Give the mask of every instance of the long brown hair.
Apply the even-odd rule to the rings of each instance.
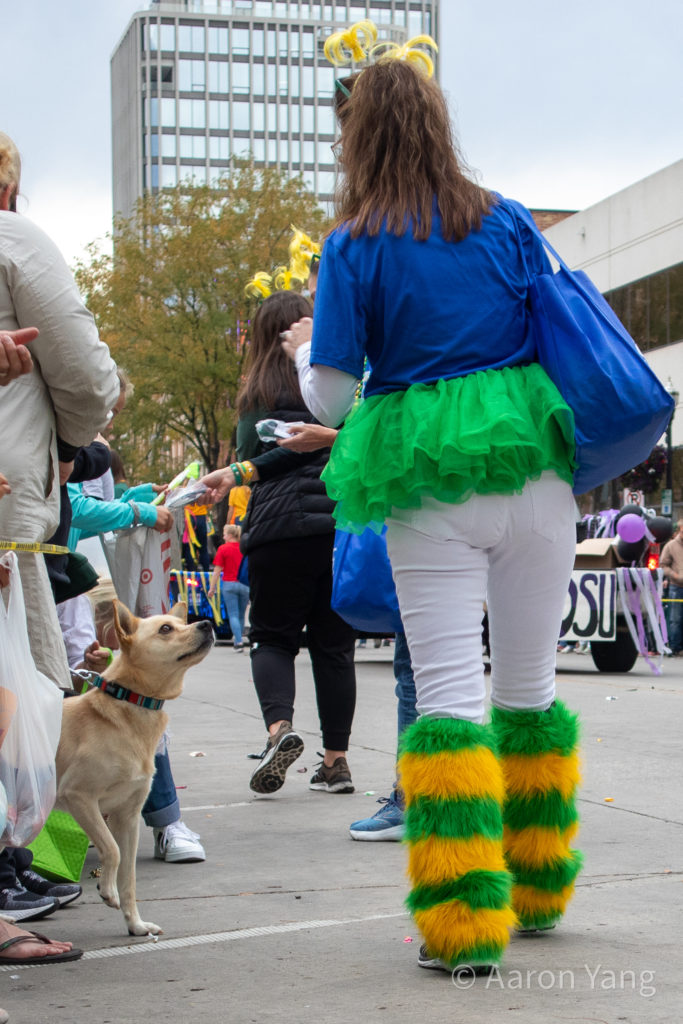
[[[335,226],[348,222],[353,238],[364,232],[373,235],[378,233],[383,223],[389,232],[401,235],[411,226],[414,238],[424,240],[431,234],[433,202],[435,198],[442,221],[442,232],[445,239],[458,241],[479,228],[493,201],[491,195],[467,177],[453,136],[446,101],[438,84],[403,60],[384,60],[342,80],[349,97],[340,89],[336,95],[336,110],[341,129],[341,161],[342,170],[335,200]]]
[[[274,410],[292,401],[298,406],[303,404],[293,361],[284,353],[281,344],[280,334],[301,318],[312,316],[312,307],[308,300],[300,294],[289,291],[280,291],[274,293],[263,302],[253,320],[246,379],[239,393],[237,403],[239,415],[257,409]]]

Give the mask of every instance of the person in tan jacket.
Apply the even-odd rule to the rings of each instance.
[[[105,424],[118,395],[119,383],[108,347],[100,340],[94,319],[84,305],[68,267],[56,246],[39,227],[15,211],[21,168],[19,153],[11,138],[0,132],[0,330],[9,332],[34,326],[40,333],[29,345],[34,369],[11,380],[0,391],[0,430],[3,472],[11,484],[11,491],[0,504],[0,538],[16,541],[43,542],[53,534],[59,522],[59,484],[67,479],[78,447],[89,444]],[[38,669],[60,686],[70,687],[70,677],[55,607],[42,555],[19,552],[18,556],[27,609],[28,627],[32,653]]]

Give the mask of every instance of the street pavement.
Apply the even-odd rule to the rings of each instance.
[[[354,843],[347,834],[350,821],[374,812],[393,779],[397,726],[390,649],[357,651],[358,703],[349,758],[356,790],[351,796],[310,792],[307,787],[320,745],[309,660],[305,652],[299,657],[296,725],[307,746],[280,793],[256,798],[247,785],[254,763],[245,756],[264,747],[264,731],[251,681],[249,656],[218,645],[202,665],[189,671],[183,696],[169,707],[172,732],[171,759],[187,825],[200,833],[208,854],[206,863],[177,865],[154,861],[151,829],[142,829],[138,860],[138,898],[143,919],[158,922],[165,931],[159,942],[127,936],[122,916],[99,901],[94,876],[98,855],[90,849],[83,875],[83,898],[33,926],[52,937],[71,940],[87,952],[79,963],[26,968],[0,968],[0,1004],[10,1012],[11,1024],[134,1024],[150,1020],[220,1024],[395,1022],[585,1022],[638,1024],[683,1021],[683,977],[679,929],[683,899],[683,753],[682,730],[683,659],[668,659],[656,678],[641,658],[627,675],[598,674],[589,656],[558,654],[558,690],[567,704],[581,712],[583,723],[582,827],[577,845],[587,860],[566,919],[554,932],[512,940],[499,974],[454,984],[449,974],[418,969],[419,933],[404,910],[406,853],[399,843]]]

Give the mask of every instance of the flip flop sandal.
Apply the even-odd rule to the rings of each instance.
[[[42,956],[30,956],[14,958],[1,955],[2,951],[15,944],[30,941],[28,935],[22,935],[11,938],[0,944],[0,965],[43,965],[51,963],[57,963],[77,960],[83,956],[83,950],[75,948],[58,954]],[[42,934],[34,932],[28,932],[32,939],[47,945],[51,944],[51,940]]]

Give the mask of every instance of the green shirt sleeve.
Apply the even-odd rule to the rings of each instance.
[[[263,410],[253,410],[243,415],[238,421],[236,439],[237,456],[240,461],[254,458],[259,454],[261,446],[260,440],[256,431],[256,423],[261,419],[265,418],[266,414]]]

